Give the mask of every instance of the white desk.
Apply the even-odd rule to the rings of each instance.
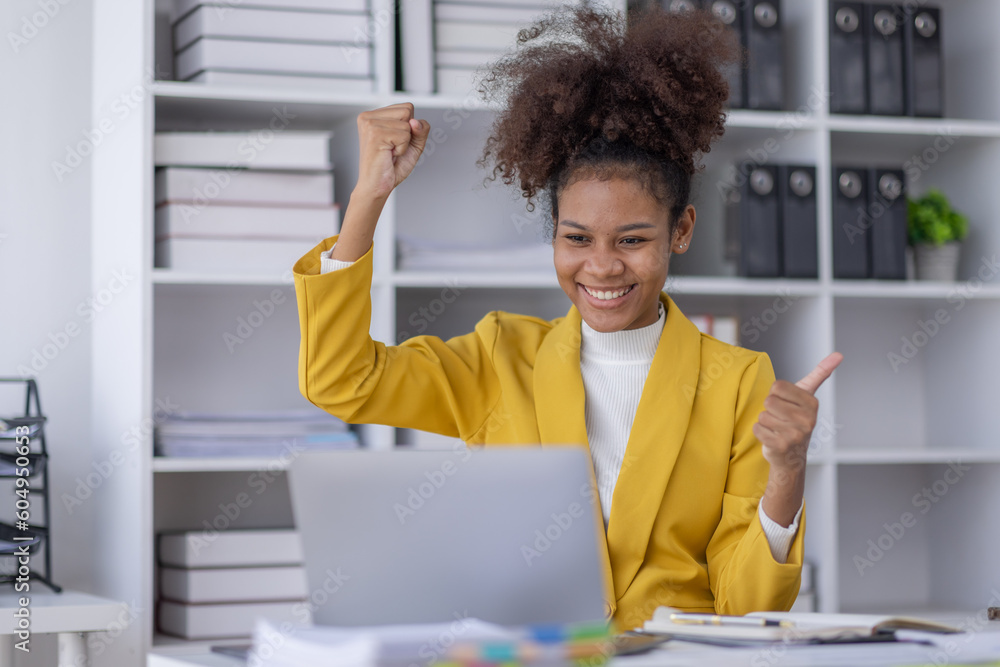
[[[68,591],[58,594],[52,592],[35,582],[30,593],[26,594],[7,592],[0,594],[0,667],[11,665],[15,642],[21,641],[15,634],[18,630],[15,612],[20,609],[19,598],[27,596],[31,636],[53,633],[58,635],[59,665],[78,667],[88,664],[87,647],[82,633],[109,630],[113,623],[128,620],[128,609],[125,603],[78,592]]]
[[[964,659],[973,660],[976,648],[971,641],[966,641],[967,635],[946,635],[954,639],[955,651],[917,645],[881,644],[863,644],[830,646],[786,647],[781,645],[746,649],[731,649],[679,642],[669,643],[652,652],[636,656],[616,658],[608,663],[608,667],[687,667],[691,665],[702,667],[757,667],[762,664],[771,667],[817,667],[835,665],[854,667],[870,666],[875,667],[923,664],[960,664]],[[245,662],[232,657],[201,651],[183,655],[149,654],[146,667],[245,667]],[[990,635],[994,640],[994,660],[1000,659],[1000,621],[979,624],[969,636],[988,640]],[[959,625],[971,618],[971,614],[934,615],[937,620]]]

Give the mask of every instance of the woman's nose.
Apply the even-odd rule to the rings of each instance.
[[[595,248],[588,259],[588,268],[590,272],[596,276],[609,276],[618,275],[624,272],[624,262],[617,255],[613,249],[599,248]]]

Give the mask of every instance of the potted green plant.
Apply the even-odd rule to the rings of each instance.
[[[921,280],[954,281],[957,277],[960,243],[968,234],[968,218],[952,208],[946,196],[939,189],[931,189],[918,199],[908,198],[908,239],[915,251],[915,263],[916,279]]]

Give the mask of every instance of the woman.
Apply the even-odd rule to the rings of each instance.
[[[719,70],[731,62],[737,46],[708,14],[673,15],[656,9],[625,25],[623,17],[585,7],[553,14],[520,35],[520,48],[494,65],[485,86],[506,99],[480,161],[495,160],[493,172],[510,185],[516,178],[529,205],[540,195],[551,209],[553,254],[559,283],[574,305],[565,317],[550,321],[502,312],[488,313],[471,333],[447,341],[423,335],[388,347],[369,338],[373,230],[388,195],[412,171],[428,139],[430,124],[415,118],[413,104],[397,104],[359,114],[360,174],[338,235],[320,244],[294,265],[301,328],[300,389],[311,402],[348,421],[415,428],[458,437],[471,444],[588,443],[591,452],[606,531],[609,610],[620,627],[640,626],[659,605],[732,614],[790,607],[798,592],[803,549],[805,456],[819,406],[812,394],[841,361],[834,353],[799,383],[776,382],[768,355],[732,346],[700,333],[663,290],[671,254],[687,252],[697,216],[688,200],[698,157],[723,133],[727,83]]]

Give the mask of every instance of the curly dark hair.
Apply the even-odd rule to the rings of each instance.
[[[583,178],[627,178],[635,181],[670,212],[671,230],[689,202],[691,177],[701,166],[697,161],[724,132],[725,106],[730,92],[724,71],[742,57],[736,35],[707,11],[672,13],[657,6],[629,11],[628,15],[584,1],[549,12],[518,34],[516,48],[489,66],[478,88],[483,97],[501,104],[478,165],[485,168],[491,158],[496,164],[487,180],[501,179],[507,186],[517,182],[531,212],[537,196],[547,201],[551,212],[550,226],[558,216],[558,194],[568,185]]]

